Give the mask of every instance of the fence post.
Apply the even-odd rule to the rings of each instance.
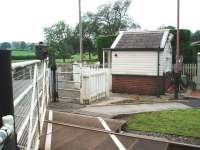
[[[200,52],[198,52],[197,57],[197,90],[200,90]]]
[[[7,50],[0,50],[0,67],[1,71],[0,76],[0,112],[1,116],[0,117],[4,116],[11,115],[14,117],[14,112],[13,95],[12,81],[11,64],[11,51]],[[4,148],[6,149],[15,150],[17,149],[16,134],[15,132],[8,140],[9,141],[5,143]]]
[[[56,81],[57,83],[56,78],[56,70],[57,70],[55,54],[52,54],[50,57],[50,66],[52,74],[50,75],[52,75],[52,79],[51,83],[53,84],[51,84],[52,88],[51,86],[52,92],[51,90],[52,94],[52,100],[53,102],[57,102],[58,100],[58,94],[57,87],[58,89],[57,85]]]

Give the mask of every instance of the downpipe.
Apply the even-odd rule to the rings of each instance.
[[[14,144],[13,145],[11,140],[9,140],[13,135],[14,137],[14,119],[12,115],[8,115],[3,117],[2,118],[2,122],[3,126],[0,129],[0,150],[4,149],[5,150],[15,150],[16,148]]]

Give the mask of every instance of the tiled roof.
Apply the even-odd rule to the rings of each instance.
[[[155,32],[124,32],[117,44],[116,43],[115,49],[146,49],[152,49],[159,48],[162,40],[163,39],[164,31],[163,31]]]

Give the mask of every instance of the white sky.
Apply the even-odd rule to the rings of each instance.
[[[5,41],[18,41],[37,42],[43,40],[43,28],[51,25],[61,20],[64,20],[73,27],[78,21],[78,0],[0,0],[0,7],[1,5],[0,14],[0,42]],[[141,25],[143,29],[156,29],[162,25],[171,25],[176,26],[176,0],[133,0],[133,1],[129,10],[129,15],[132,16],[135,21],[136,22]],[[200,16],[199,12],[200,0],[181,0],[181,27],[190,29],[194,32],[195,30],[200,29]],[[83,12],[90,11],[96,11],[97,6],[101,4],[107,3],[114,0],[82,0],[82,6]]]

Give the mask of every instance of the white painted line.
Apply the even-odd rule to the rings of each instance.
[[[112,139],[116,145],[119,149],[120,150],[126,150],[126,149],[119,140],[116,136],[117,135],[111,134],[109,134]],[[110,128],[107,124],[101,117],[97,117],[98,119],[101,123],[105,129],[105,130],[110,131],[112,130]]]
[[[45,145],[45,150],[51,150],[51,145],[52,135],[52,123],[48,123],[47,130],[46,140]],[[53,114],[52,110],[49,110],[49,121],[52,121],[53,119]],[[49,134],[50,132],[51,134]]]

